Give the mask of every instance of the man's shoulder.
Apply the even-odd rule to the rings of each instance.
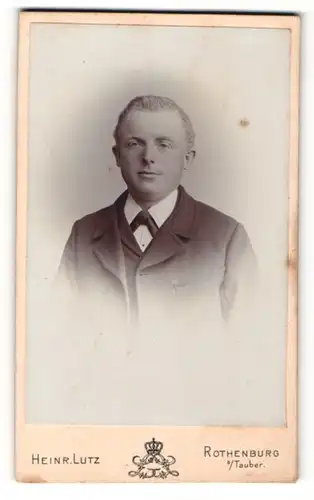
[[[87,225],[93,225],[93,224],[104,220],[112,217],[114,213],[114,204],[112,204],[87,214],[80,218],[76,220],[76,225],[80,226]]]
[[[195,200],[195,205],[196,209],[195,213],[194,232],[194,239],[206,242],[210,242],[217,248],[224,247],[230,243],[233,239],[235,237],[246,245],[249,240],[244,225],[233,217],[214,207],[203,202]]]
[[[240,224],[236,219],[220,210],[210,205],[198,200],[195,200],[197,215],[197,223],[202,226],[206,228],[211,229],[214,227],[218,229],[219,228],[223,230],[233,230]]]
[[[93,212],[89,213],[78,219],[74,222],[73,228],[78,235],[93,236],[103,232],[104,229],[108,226],[114,221],[116,216],[115,206],[116,205],[112,204]]]

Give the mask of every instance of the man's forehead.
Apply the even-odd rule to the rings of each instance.
[[[177,110],[173,109],[147,110],[145,109],[132,109],[127,115],[123,121],[121,128],[123,132],[129,134],[136,130],[145,133],[158,131],[161,133],[165,133],[173,135],[180,135],[185,132],[182,119]]]

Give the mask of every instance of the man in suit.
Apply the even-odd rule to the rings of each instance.
[[[168,310],[174,298],[183,313],[181,297],[192,300],[197,298],[204,307],[203,300],[207,295],[207,309],[214,305],[224,319],[228,319],[239,295],[251,280],[255,270],[255,259],[249,239],[243,226],[233,219],[213,208],[193,199],[180,184],[183,172],[192,162],[195,156],[193,127],[186,113],[169,98],[148,95],[134,98],[120,114],[114,135],[116,141],[112,151],[128,189],[112,205],[75,222],[63,256],[61,268],[78,292],[88,295],[98,290],[104,297],[109,295],[120,308],[119,313],[125,313],[131,321],[136,321],[144,315],[160,316]]]
[[[134,98],[120,114],[114,134],[115,142],[113,153],[127,188],[113,204],[75,222],[64,251],[60,267],[61,282],[65,290],[70,283],[71,294],[65,294],[66,312],[70,327],[62,329],[62,351],[68,367],[71,358],[72,387],[82,387],[77,400],[70,388],[64,400],[73,414],[82,416],[81,421],[89,423],[175,423],[185,414],[189,423],[208,422],[221,418],[224,405],[215,404],[215,411],[202,399],[204,393],[219,396],[226,390],[223,381],[217,393],[215,382],[222,369],[230,394],[234,394],[227,370],[230,356],[236,356],[236,347],[221,334],[223,325],[230,321],[231,313],[238,308],[249,307],[247,301],[252,295],[256,267],[254,254],[244,227],[232,218],[190,196],[181,185],[182,172],[191,165],[194,158],[194,132],[187,114],[169,98],[148,95]],[[216,376],[203,377],[209,367]],[[84,390],[82,380],[89,381]],[[59,386],[64,387],[64,376]]]

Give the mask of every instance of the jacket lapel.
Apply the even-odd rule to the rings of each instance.
[[[108,210],[105,216],[99,221],[98,225],[95,229],[92,242],[92,251],[104,269],[109,271],[121,281],[124,274],[124,264],[123,253],[119,233],[118,224],[117,207],[125,202],[125,193],[123,193],[114,204],[107,209]]]
[[[196,207],[196,203],[194,199],[188,195],[182,186],[180,185],[178,198],[176,206],[172,214],[161,227],[144,254],[140,265],[140,269],[144,269],[153,266],[157,265],[182,254],[186,252],[186,244],[191,238],[193,229]]]

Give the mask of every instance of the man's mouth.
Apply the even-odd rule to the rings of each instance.
[[[139,176],[144,177],[152,177],[160,175],[159,173],[150,171],[139,171],[138,174]]]

